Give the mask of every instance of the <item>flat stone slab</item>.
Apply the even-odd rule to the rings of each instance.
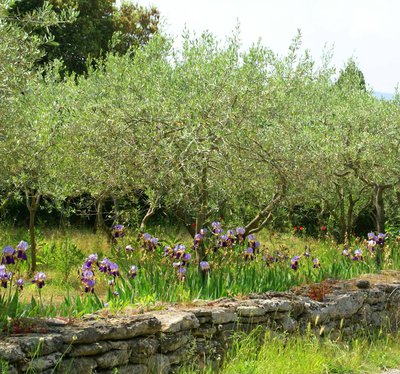
[[[166,333],[173,333],[185,330],[190,330],[199,327],[200,324],[194,313],[189,312],[173,311],[166,311],[168,312],[157,313],[156,316],[157,320],[161,323],[161,332]]]

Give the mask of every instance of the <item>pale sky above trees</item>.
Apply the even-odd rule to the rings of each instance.
[[[230,34],[239,20],[243,45],[247,47],[261,38],[262,44],[281,54],[285,53],[292,39],[300,28],[303,36],[303,46],[311,51],[313,56],[317,61],[325,46],[334,48],[333,64],[340,70],[349,57],[354,57],[365,76],[368,85],[375,91],[392,93],[400,78],[400,51],[398,47],[400,39],[400,23],[397,18],[400,13],[400,1],[394,0],[247,0],[140,0],[141,5],[156,5],[164,18],[166,31],[178,37],[184,28],[200,33],[204,30],[209,30],[221,39]]]

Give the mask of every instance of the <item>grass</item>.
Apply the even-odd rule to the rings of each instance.
[[[249,373],[258,374],[272,373],[277,374],[293,374],[354,373],[377,373],[385,369],[400,367],[400,338],[398,334],[393,335],[385,333],[360,337],[345,341],[339,340],[333,341],[327,338],[320,338],[310,334],[303,336],[273,335],[269,332],[264,336],[261,330],[256,330],[249,335],[237,335],[233,341],[233,345],[220,363],[217,371],[216,362],[208,361],[204,368],[186,367],[179,372],[189,374],[198,373],[209,374],[217,372],[224,374],[245,374]],[[264,338],[260,347],[260,337]]]
[[[260,253],[251,260],[245,260],[243,254],[247,246],[237,246],[232,249],[221,249],[213,251],[214,241],[210,238],[206,244],[211,271],[202,277],[197,266],[195,251],[189,250],[192,256],[184,281],[177,276],[177,270],[171,265],[178,260],[164,256],[163,249],[164,245],[174,246],[179,243],[185,243],[188,249],[191,247],[191,238],[184,232],[177,230],[164,230],[160,227],[154,227],[152,233],[160,238],[161,244],[156,250],[150,252],[143,249],[136,236],[127,234],[115,246],[109,243],[105,234],[95,234],[91,231],[77,230],[62,231],[48,230],[38,233],[38,259],[39,269],[47,274],[46,284],[40,292],[35,285],[26,280],[26,286],[18,296],[19,303],[16,307],[12,302],[14,295],[10,288],[0,291],[0,307],[8,311],[8,304],[13,304],[11,316],[32,316],[36,315],[73,317],[93,312],[104,307],[107,302],[110,309],[120,309],[128,305],[150,306],[159,303],[179,302],[187,303],[195,299],[215,299],[226,296],[239,296],[271,290],[283,291],[295,286],[321,282],[326,279],[349,279],[365,273],[373,273],[378,271],[375,260],[369,256],[365,256],[364,261],[353,261],[344,257],[342,253],[343,248],[330,240],[324,239],[319,240],[290,234],[272,233],[265,230],[257,236],[261,242]],[[122,277],[116,277],[114,286],[109,286],[108,281],[112,278],[96,270],[95,296],[84,293],[81,281],[81,267],[89,253],[97,253],[100,259],[107,257],[119,265]],[[0,233],[0,243],[4,246],[28,239],[27,232],[19,229],[4,228]],[[400,269],[400,260],[396,241],[392,241],[386,250],[385,269]],[[290,267],[290,258],[308,251],[313,255],[308,258],[304,257],[300,260],[299,270],[293,271]],[[27,264],[22,264],[19,270],[11,269],[16,280],[19,275],[27,274]],[[279,253],[281,261],[267,264],[264,257],[267,253],[275,256]],[[134,280],[127,275],[131,265],[138,266],[138,275]],[[321,263],[321,269],[313,268],[312,257],[318,257]],[[136,249],[128,255],[124,249],[129,243]]]

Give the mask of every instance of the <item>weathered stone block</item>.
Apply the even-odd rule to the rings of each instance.
[[[161,325],[161,332],[166,333],[174,333],[180,331],[193,329],[199,327],[200,323],[193,313],[176,311],[157,313],[156,317],[160,321]]]
[[[150,359],[148,363],[148,366],[150,373],[159,374],[167,374],[170,372],[171,368],[170,362],[168,357],[164,355],[160,354],[157,354]]]
[[[23,366],[23,371],[25,371],[29,370],[35,372],[42,372],[47,369],[55,367],[60,361],[61,357],[62,357],[61,353],[54,353],[49,355],[31,359],[27,365]]]
[[[213,324],[225,324],[236,321],[237,320],[237,316],[236,312],[232,309],[226,309],[220,308],[222,309],[213,309],[212,311],[212,315],[211,319]]]
[[[160,349],[161,353],[165,353],[168,352],[173,351],[183,346],[189,342],[190,341],[194,339],[194,337],[186,331],[180,331],[182,332],[172,333],[161,333],[159,338],[160,344]],[[198,331],[198,329],[196,329],[192,331],[194,332],[194,333]]]
[[[100,369],[107,368],[113,368],[119,366],[128,364],[131,352],[127,350],[113,350],[108,352],[107,352],[99,356],[95,356],[94,358],[96,361],[98,368],[102,368]]]

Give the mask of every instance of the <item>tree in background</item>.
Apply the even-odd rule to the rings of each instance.
[[[118,10],[115,0],[51,0],[50,4],[55,12],[59,13],[70,7],[80,13],[74,22],[55,26],[50,28],[51,34],[55,37],[53,41],[45,46],[46,54],[41,58],[41,63],[48,63],[56,59],[63,59],[67,72],[82,74],[87,71],[87,64],[89,60],[104,57],[111,47],[125,54],[129,48],[144,45],[158,31],[159,21],[159,12],[155,7],[147,8],[134,4],[123,3]],[[45,0],[17,0],[12,6],[10,12],[17,22],[26,14],[43,6]],[[43,28],[36,31],[41,35],[49,30]],[[113,35],[117,35],[117,40],[113,40]]]

